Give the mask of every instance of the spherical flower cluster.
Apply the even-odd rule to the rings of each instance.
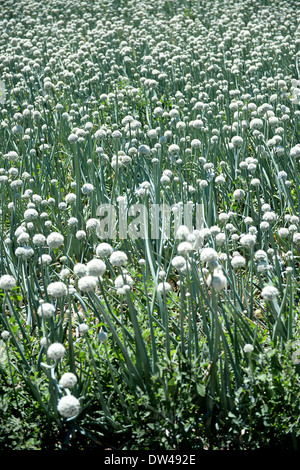
[[[175,256],[172,260],[172,266],[176,269],[180,271],[184,269],[185,268],[187,263],[186,258],[183,258],[185,257],[178,255],[180,256]]]
[[[259,250],[255,252],[254,257],[256,261],[261,262],[266,262],[268,258],[268,257],[267,253],[263,250]]]
[[[80,403],[78,399],[72,395],[68,394],[60,399],[57,406],[57,409],[60,415],[64,418],[71,418],[77,415],[80,410]]]
[[[44,245],[46,241],[46,237],[42,234],[35,234],[33,237],[32,241],[35,246],[42,246]]]
[[[86,230],[89,231],[93,231],[98,229],[99,225],[99,220],[95,218],[91,218],[87,220],[86,225]]]
[[[28,223],[28,221],[32,221],[36,219],[37,218],[39,214],[38,213],[35,209],[31,208],[28,208],[24,213],[24,218]]]
[[[78,276],[78,277],[82,277],[86,275],[87,273],[87,268],[85,264],[81,263],[78,263],[74,265],[74,274]]]
[[[78,141],[78,137],[79,138],[77,134],[73,133],[71,133],[68,137],[68,141],[72,144]]]
[[[68,204],[72,204],[76,202],[76,199],[77,197],[75,193],[68,193],[65,198],[66,203]]]
[[[184,255],[186,256],[189,252],[193,250],[193,246],[190,242],[186,241],[184,241],[180,243],[177,248],[178,252],[180,255]]]
[[[220,269],[216,269],[211,273],[210,273],[207,279],[207,285],[212,288],[216,291],[222,291],[226,286],[226,278],[223,273]]]
[[[263,123],[262,119],[258,118],[253,118],[250,122],[250,129],[253,130],[255,129],[258,130],[262,129],[263,125]]]
[[[233,194],[234,199],[239,200],[243,199],[245,196],[245,191],[242,189],[236,189]]]
[[[40,258],[39,256],[38,262],[43,265],[47,266],[50,265],[52,261],[52,257],[50,255],[46,254],[42,254]]]
[[[78,330],[81,335],[83,335],[87,334],[87,333],[89,329],[88,325],[85,323],[80,323],[78,326]]]
[[[243,143],[243,138],[239,136],[234,136],[231,141],[234,147],[241,147]]]
[[[206,263],[216,261],[218,260],[218,253],[213,248],[207,247],[208,248],[203,248],[201,252],[200,253],[200,259],[202,263]]]
[[[64,387],[69,389],[72,388],[76,385],[77,381],[77,379],[76,375],[70,372],[66,373],[64,373],[61,377],[59,381],[59,384]]]
[[[248,248],[252,248],[255,245],[256,241],[256,237],[253,235],[249,234],[245,234],[241,236],[240,240],[240,244],[244,247]]]
[[[101,276],[105,273],[106,267],[105,263],[102,260],[98,259],[92,259],[94,260],[89,261],[86,266],[87,270],[87,275],[90,276],[100,277]]]
[[[105,331],[101,330],[98,334],[98,339],[100,343],[105,343],[107,341],[108,337],[107,333]]]
[[[84,195],[90,195],[94,190],[94,186],[90,183],[86,183],[82,186],[81,191]]]
[[[253,345],[252,345],[248,343],[246,344],[245,345],[243,349],[245,353],[249,353],[253,352],[254,348]]]
[[[127,286],[132,286],[133,282],[133,281],[132,277],[128,274],[126,273],[124,273],[116,277],[115,281],[114,279],[114,284],[117,289],[122,288],[124,288],[125,284]]]
[[[279,293],[277,288],[271,285],[269,285],[264,287],[261,293],[261,295],[263,299],[268,301],[272,301],[276,299]]]
[[[46,241],[47,241],[47,244],[49,247],[54,249],[60,247],[64,242],[64,236],[61,234],[57,232],[53,232],[49,234]]]
[[[294,233],[293,236],[293,242],[296,246],[300,245],[300,233],[298,232],[296,233]]]
[[[190,234],[190,231],[188,227],[184,225],[181,225],[177,230],[176,234],[176,238],[180,240],[187,240]]]
[[[111,255],[113,251],[113,249],[111,245],[109,243],[103,242],[104,243],[100,243],[96,248],[96,256],[103,259]]]
[[[37,311],[38,315],[44,318],[50,318],[54,316],[55,314],[55,308],[53,304],[46,302],[42,302],[39,307]]]
[[[234,269],[239,269],[245,266],[246,262],[246,261],[244,257],[240,255],[237,255],[233,257],[231,261],[231,264]]]
[[[171,291],[172,289],[172,288],[171,284],[165,281],[164,281],[160,283],[159,283],[157,287],[157,292],[161,294],[167,293]]]
[[[81,277],[78,282],[78,287],[80,291],[85,292],[90,292],[94,291],[97,285],[98,281],[97,277],[88,275],[84,275],[86,276]]]
[[[19,156],[17,152],[13,151],[9,151],[6,155],[5,153],[5,158],[10,161],[14,161],[14,162],[18,160],[19,158]]]
[[[34,256],[34,251],[32,247],[28,246],[21,246],[23,247],[18,247],[15,251],[15,253],[16,257],[25,260],[27,260]]]
[[[109,259],[111,264],[118,267],[122,266],[126,263],[128,259],[126,253],[121,251],[116,251],[111,254]]]
[[[176,144],[171,144],[168,149],[169,153],[173,155],[178,153],[180,151],[180,147]]]
[[[10,275],[7,274],[0,277],[0,289],[5,290],[10,290],[16,287],[16,281],[14,277]]]
[[[79,240],[84,240],[86,237],[86,232],[83,230],[78,230],[76,233],[76,238]]]
[[[47,351],[47,355],[50,359],[54,360],[58,360],[62,358],[64,356],[65,352],[65,347],[60,343],[54,343],[50,345]]]
[[[67,295],[68,292],[67,287],[62,281],[55,281],[57,282],[53,282],[48,285],[47,290],[48,295],[50,295],[56,298],[60,298]]]
[[[7,341],[9,340],[10,336],[10,335],[9,331],[5,330],[1,333],[1,336],[2,340],[6,342]]]

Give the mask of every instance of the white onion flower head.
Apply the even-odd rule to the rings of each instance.
[[[269,285],[264,287],[261,293],[261,297],[262,296],[264,300],[271,301],[275,300],[277,297],[279,293],[277,288],[271,285]]]
[[[257,250],[254,255],[255,260],[259,262],[266,262],[268,258],[267,255],[267,253],[263,250]]]
[[[252,248],[255,245],[256,241],[256,237],[253,235],[249,234],[245,234],[241,236],[240,240],[240,244],[244,247],[248,248]]]
[[[84,240],[86,237],[86,232],[83,230],[78,230],[75,235],[78,240]]]
[[[126,294],[126,290],[122,287],[120,289],[119,287],[116,291],[117,295],[122,296]]]
[[[40,345],[43,347],[47,345],[47,339],[44,335],[44,337],[42,337],[40,341]]]
[[[30,258],[34,255],[34,249],[29,246],[21,246],[23,247],[18,247],[15,251],[15,255],[19,258],[24,260],[28,260]]]
[[[33,237],[32,241],[35,246],[40,246],[44,245],[46,241],[46,237],[42,234],[35,234]]]
[[[216,235],[216,243],[218,246],[223,245],[226,241],[226,237],[225,233],[221,232]]]
[[[198,148],[202,147],[201,146],[201,141],[198,139],[193,139],[191,142],[191,146],[193,149]]]
[[[105,273],[106,267],[105,263],[102,260],[98,259],[92,259],[92,260],[88,262],[86,266],[87,268],[87,275],[92,276],[99,277],[103,275]]]
[[[57,409],[60,415],[64,418],[71,418],[77,415],[80,410],[80,403],[78,399],[72,395],[68,394],[60,399],[57,406]]]
[[[64,236],[61,234],[57,232],[52,232],[48,235],[47,240],[47,244],[49,247],[54,249],[60,247],[64,242]]]
[[[221,231],[220,227],[219,227],[215,225],[216,226],[211,226],[209,230],[210,230],[210,234],[213,236],[215,236],[221,232]]]
[[[110,256],[112,254],[113,250],[112,246],[108,243],[104,242],[102,243],[100,243],[96,248],[96,256],[103,259],[106,257]]]
[[[175,256],[172,260],[172,266],[176,269],[180,271],[186,267],[186,259],[184,257],[179,255],[180,256]]]
[[[125,285],[132,286],[133,282],[133,281],[132,277],[128,274],[126,273],[124,273],[116,277],[115,281],[114,279],[114,284],[116,288],[123,288],[124,286]]]
[[[67,286],[61,281],[55,281],[57,282],[53,282],[48,285],[47,290],[48,295],[50,295],[56,298],[60,298],[68,294]]]
[[[200,253],[200,258],[201,262],[206,263],[219,260],[218,259],[218,253],[213,248],[209,247],[205,248],[204,247]]]
[[[177,248],[179,254],[182,255],[187,255],[189,252],[193,250],[193,246],[190,242],[186,241],[184,241],[180,243]]]
[[[98,334],[98,339],[101,343],[105,343],[107,341],[108,337],[107,333],[104,331],[100,331]]]
[[[72,133],[68,136],[68,140],[71,144],[77,142],[79,137],[78,136],[77,134],[73,133]]]
[[[87,333],[89,329],[88,325],[86,323],[82,323],[78,325],[78,330],[81,335],[83,335],[87,334]]]
[[[259,225],[260,229],[264,232],[267,232],[269,230],[270,226],[269,222],[268,222],[265,220],[263,220]]]
[[[186,239],[187,239],[190,233],[190,231],[188,227],[184,225],[182,225],[178,227],[176,234],[176,238],[181,240]]]
[[[100,223],[98,219],[94,218],[91,218],[87,220],[86,225],[86,229],[90,231],[96,230],[99,226]]]
[[[98,278],[94,276],[87,275],[82,277],[81,277],[78,282],[78,287],[80,291],[85,292],[90,292],[94,291],[96,287],[98,282]]]
[[[65,348],[63,345],[63,344],[57,342],[50,345],[47,351],[47,355],[50,359],[57,360],[61,359],[64,356],[65,352]]]
[[[32,221],[38,218],[38,211],[33,208],[28,208],[24,213],[24,219],[27,221]]]
[[[263,123],[262,119],[258,118],[253,118],[250,122],[250,129],[253,130],[255,129],[258,130],[262,129],[263,125]]]
[[[245,353],[249,353],[253,352],[254,348],[253,345],[249,344],[245,344],[244,348],[243,349]]]
[[[43,302],[38,308],[37,312],[39,316],[40,316],[43,318],[51,318],[54,316],[55,312],[55,308],[53,304],[47,302]]]
[[[1,336],[2,340],[6,342],[10,338],[10,334],[9,331],[5,330],[1,333]]]
[[[226,278],[221,270],[217,269],[216,269],[211,273],[210,273],[207,279],[207,283],[208,287],[212,287],[215,291],[220,291],[224,289],[226,285]]]
[[[52,261],[52,257],[50,255],[46,254],[42,254],[39,258],[38,261],[40,264],[45,265],[50,265]]]
[[[87,273],[87,268],[85,264],[82,263],[78,263],[74,265],[74,275],[75,273],[78,277],[82,277],[86,275]]]
[[[76,375],[70,372],[67,372],[62,375],[59,381],[59,384],[64,387],[69,389],[74,387],[75,386],[77,382],[77,378]]]
[[[293,236],[293,243],[296,245],[300,245],[300,233],[298,232],[296,233],[294,233]]]
[[[4,155],[5,158],[10,161],[17,161],[19,158],[19,156],[17,152],[13,151],[9,151],[8,153]]]
[[[13,276],[6,274],[0,277],[0,289],[5,290],[10,290],[16,287],[16,280]]]
[[[66,195],[65,200],[67,204],[72,204],[76,201],[76,197],[77,197],[75,193],[70,193]]]
[[[94,186],[90,183],[86,183],[82,186],[81,191],[84,195],[88,195],[92,193],[94,190]]]
[[[70,274],[70,269],[68,268],[63,268],[61,271],[59,277],[60,275],[60,279],[65,280]]]
[[[244,198],[245,196],[245,191],[242,189],[236,189],[233,194],[234,199],[236,200],[240,200]]]
[[[232,137],[231,141],[234,147],[241,147],[243,143],[243,138],[239,136],[236,136]]]
[[[240,255],[237,255],[233,257],[231,261],[231,266],[232,264],[233,269],[238,269],[244,267],[246,263],[246,261],[244,257]]]
[[[172,288],[171,284],[166,281],[162,281],[164,282],[159,283],[157,287],[157,292],[161,293],[161,294],[170,292],[172,289]]]
[[[277,217],[275,213],[276,212],[269,211],[265,211],[267,212],[264,212],[263,216],[263,220],[269,223],[273,223],[275,222]]]
[[[121,251],[114,251],[110,256],[110,263],[114,266],[122,266],[126,263],[128,259],[126,253]]]
[[[74,227],[78,225],[78,219],[75,217],[70,217],[68,221],[68,226],[70,227]]]

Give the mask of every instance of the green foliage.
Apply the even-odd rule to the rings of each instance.
[[[221,417],[218,422],[219,426],[214,439],[214,445],[218,447],[252,450],[269,450],[273,449],[290,450],[299,450],[300,440],[300,433],[299,410],[300,402],[299,387],[300,383],[299,366],[292,358],[298,343],[288,342],[282,352],[270,345],[264,352],[259,354],[257,358],[249,359],[248,367],[245,367],[242,384],[235,392],[234,408],[225,416]]]
[[[56,448],[59,438],[59,429],[55,423],[48,420],[40,406],[33,400],[30,391],[21,381],[13,385],[7,382],[2,368],[1,370],[0,381],[0,450],[52,450]]]

